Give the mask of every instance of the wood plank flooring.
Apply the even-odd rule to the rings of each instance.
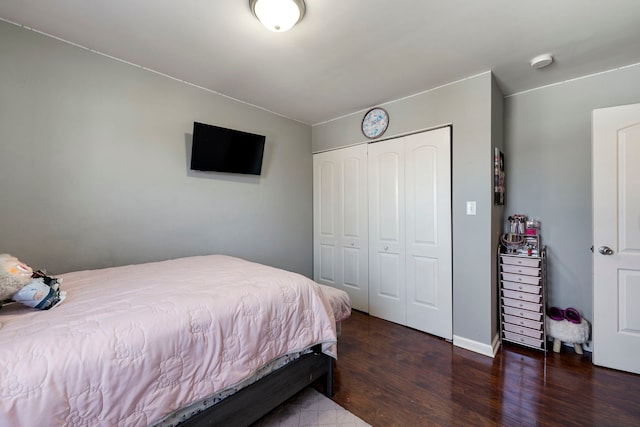
[[[336,366],[334,401],[373,426],[556,426],[640,426],[640,376],[593,366],[588,352],[581,356],[564,346],[560,354],[550,351],[546,357],[540,352],[508,344],[503,345],[494,359],[455,347],[451,343],[421,332],[354,311],[349,319],[343,322]]]

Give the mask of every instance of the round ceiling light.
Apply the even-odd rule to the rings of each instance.
[[[303,0],[249,0],[251,10],[255,16],[259,19],[262,24],[270,30],[276,32],[282,32],[287,31],[300,21],[304,15],[305,11],[305,5]]]
[[[530,62],[531,67],[535,69],[539,69],[545,67],[549,65],[553,62],[553,58],[551,54],[543,54],[537,56],[533,58]]]

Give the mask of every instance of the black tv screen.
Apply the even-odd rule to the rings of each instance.
[[[191,158],[191,169],[195,170],[260,175],[261,171],[265,140],[265,136],[250,133],[197,122],[194,123]]]

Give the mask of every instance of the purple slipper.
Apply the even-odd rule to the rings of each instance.
[[[558,307],[549,307],[547,311],[547,315],[552,319],[558,321],[563,320],[565,317],[565,311],[563,310]]]
[[[582,319],[580,314],[576,309],[572,308],[566,308],[564,311],[564,318],[568,321],[575,324],[580,324]]]

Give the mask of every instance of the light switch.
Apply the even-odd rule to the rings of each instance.
[[[467,201],[466,204],[466,214],[469,215],[476,215],[476,201]]]

